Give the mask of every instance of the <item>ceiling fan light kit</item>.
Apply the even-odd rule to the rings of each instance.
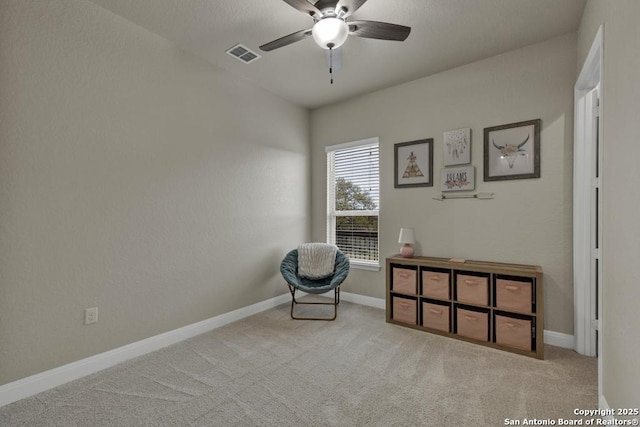
[[[333,49],[338,48],[343,45],[347,38],[349,33],[349,28],[347,24],[344,20],[334,17],[326,17],[316,22],[312,30],[312,34],[315,41],[318,45],[324,49]]]

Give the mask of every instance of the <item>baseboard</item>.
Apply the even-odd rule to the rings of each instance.
[[[215,329],[290,301],[290,293],[276,297],[186,326],[117,348],[28,377],[0,386],[0,407],[17,401],[113,366],[131,359],[144,355],[162,348]]]
[[[570,335],[553,331],[544,330],[544,343],[572,350],[575,349],[575,340],[573,335]]]
[[[17,401],[113,366],[131,359],[141,356],[187,339],[215,329],[290,301],[290,293],[279,296],[174,330],[161,334],[74,362],[10,383],[0,386],[0,407]],[[340,298],[344,301],[376,308],[385,309],[386,305],[385,299],[344,292],[340,292]],[[574,336],[551,331],[544,330],[544,343],[570,349],[574,348]],[[601,395],[601,402],[605,398]]]
[[[385,299],[377,298],[356,294],[344,292],[340,291],[340,298],[341,300],[362,305],[369,306],[382,309],[386,309],[386,304]]]
[[[601,417],[607,424],[605,425],[617,425],[616,422],[617,420],[615,416],[615,411],[611,409],[604,395],[600,394],[599,397],[599,408],[603,415]]]
[[[382,309],[386,309],[386,303],[384,299],[343,292],[341,292],[340,295],[341,300]],[[544,343],[568,349],[574,349],[574,336],[553,331],[545,330],[544,333]]]
[[[600,394],[602,395],[599,395],[599,409],[606,410],[610,409],[610,407],[604,395]]]

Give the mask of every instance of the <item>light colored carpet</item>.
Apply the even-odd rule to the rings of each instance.
[[[0,425],[7,426],[503,426],[506,419],[545,419],[572,418],[574,408],[597,409],[597,361],[560,348],[546,346],[544,361],[512,354],[385,323],[383,310],[341,302],[337,320],[333,322],[294,321],[289,318],[287,304],[24,400],[0,408]],[[310,310],[331,308],[310,306]]]

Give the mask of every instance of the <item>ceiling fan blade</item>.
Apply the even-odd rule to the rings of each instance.
[[[307,14],[313,17],[313,16],[318,15],[316,16],[321,16],[321,12],[317,7],[310,3],[306,0],[282,0],[299,11]]]
[[[343,8],[347,11],[341,16],[348,17],[361,7],[367,0],[339,0],[336,6],[336,11]]]
[[[265,44],[259,47],[263,51],[271,51],[278,48],[283,47],[301,40],[312,34],[311,29],[302,30],[285,36],[271,42]]]
[[[411,31],[410,27],[390,23],[371,21],[349,21],[348,23],[350,32],[349,34],[354,36],[384,40],[403,41],[408,37]]]

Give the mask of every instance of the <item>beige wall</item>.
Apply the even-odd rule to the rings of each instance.
[[[284,253],[309,236],[309,129],[308,112],[207,64],[153,34],[84,0],[0,0],[0,385],[26,376],[286,293],[277,267]],[[99,306],[99,324],[83,326],[83,309]]]
[[[604,144],[603,188],[604,204],[603,229],[603,355],[603,395],[612,408],[640,407],[640,319],[638,315],[640,298],[640,271],[635,267],[640,257],[640,227],[638,223],[640,200],[635,184],[640,182],[640,170],[636,161],[640,156],[640,29],[640,3],[636,0],[622,0],[610,1],[599,0],[587,2],[578,34],[578,72],[582,66],[600,25],[604,24],[603,122]]]
[[[324,146],[374,136],[381,137],[381,161],[380,252],[382,258],[399,252],[398,233],[401,227],[415,227],[417,241],[417,254],[424,255],[535,264],[541,265],[545,273],[545,329],[568,334],[573,334],[572,243],[572,152],[573,89],[576,65],[576,37],[572,34],[364,96],[339,104],[315,110],[311,113],[312,161],[312,237],[319,241],[325,238],[326,182]],[[483,128],[537,118],[542,118],[541,153],[541,178],[483,183]],[[495,193],[495,200],[468,200],[434,201],[433,197],[439,196],[440,173],[443,163],[443,132],[464,127],[472,128],[472,162],[476,169],[476,191]],[[434,188],[393,189],[394,143],[434,137]],[[345,284],[346,291],[384,299],[384,270],[380,272],[353,271]]]

